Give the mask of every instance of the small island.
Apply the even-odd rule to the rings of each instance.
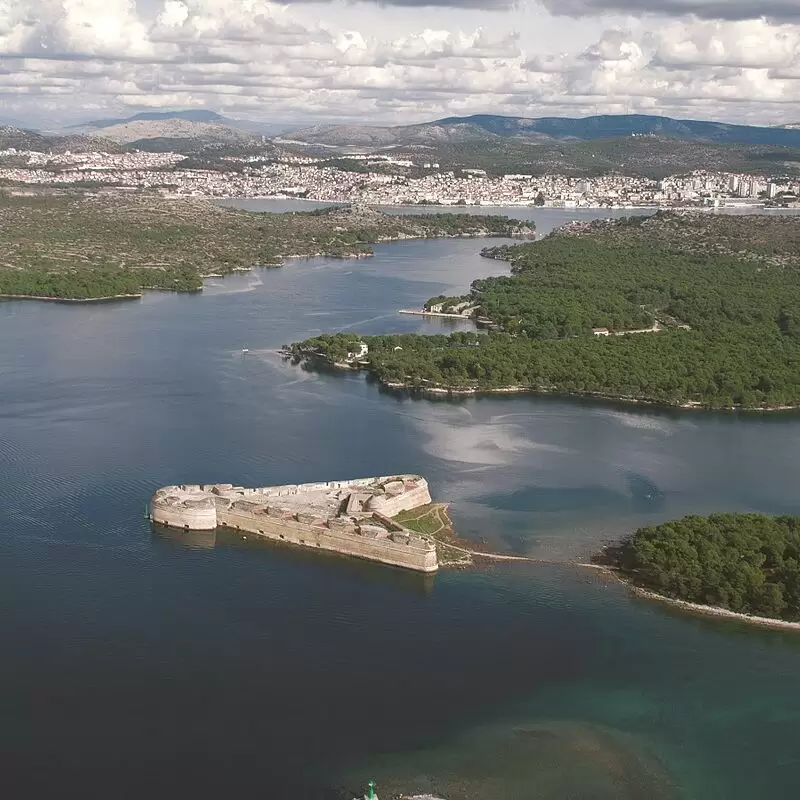
[[[645,597],[672,603],[689,610],[737,618],[761,624],[800,628],[800,516],[768,516],[752,513],[724,513],[704,517],[692,515],[656,526],[641,528],[619,544],[606,547],[595,561],[609,566],[638,593]]]
[[[355,333],[319,336],[286,347],[287,354],[298,361],[328,360],[366,370],[386,387],[434,395],[520,392],[555,393],[693,409],[787,410],[800,407],[800,217],[728,216],[705,213],[680,214],[662,212],[654,216],[569,225],[535,243],[489,248],[483,255],[510,262],[511,275],[474,281],[468,295],[430,298],[423,308],[428,312],[467,316],[484,332],[459,331],[448,336],[396,335],[362,337]],[[347,361],[355,342],[366,348],[364,357]]]
[[[529,236],[533,226],[504,217],[450,214],[414,215],[389,215],[365,206],[330,207],[308,212],[259,213],[221,207],[202,199],[167,199],[151,192],[111,190],[87,191],[56,189],[0,190],[0,240],[4,254],[0,264],[0,297],[79,301],[138,298],[147,289],[193,292],[202,290],[204,278],[260,267],[279,267],[289,258],[323,256],[341,258],[360,258],[371,255],[373,243],[425,238],[458,237]]]

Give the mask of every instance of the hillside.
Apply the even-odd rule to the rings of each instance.
[[[414,145],[423,146],[435,146],[448,143],[463,142],[482,142],[499,138],[490,132],[469,123],[446,125],[438,125],[434,122],[418,125],[391,127],[347,125],[319,125],[289,132],[279,137],[278,142],[294,142],[340,148],[357,147],[379,148]]]
[[[712,143],[800,147],[800,131],[789,127],[782,128],[751,126],[696,120],[679,120],[667,117],[640,115],[606,115],[581,118],[565,118],[557,117],[535,118],[509,117],[494,115],[474,115],[466,117],[453,117],[435,121],[429,124],[436,127],[444,127],[470,125],[502,137],[519,137],[544,136],[559,140],[579,139],[589,141],[638,135],[655,135],[661,137]]]
[[[800,148],[795,149],[758,145],[734,145],[655,137],[628,137],[588,141],[574,140],[559,142],[548,140],[536,143],[514,138],[506,139],[495,138],[489,141],[442,144],[434,151],[408,147],[404,151],[420,160],[435,160],[444,168],[456,169],[466,167],[481,168],[492,174],[521,173],[537,175],[554,173],[578,177],[603,175],[614,172],[658,179],[669,175],[698,169],[776,175],[792,175],[800,173]]]
[[[276,143],[290,147],[303,142],[309,154],[321,155],[327,149],[344,150],[351,148],[376,150],[391,149],[394,154],[420,161],[435,161],[447,169],[480,168],[492,173],[564,174],[578,177],[618,172],[655,178],[697,169],[792,176],[800,171],[800,129],[739,126],[710,122],[673,120],[665,117],[629,116],[609,116],[581,119],[551,118],[533,119],[487,115],[454,117],[417,125],[391,127],[322,125],[294,131],[276,139]]]
[[[192,110],[159,112],[155,111],[143,112],[124,118],[110,118],[95,120],[73,126],[73,128],[89,128],[100,129],[142,121],[152,121],[181,120],[193,122],[231,125],[231,121],[215,112],[204,109],[194,109]]]
[[[101,128],[103,137],[121,144],[150,139],[185,139],[215,141],[222,143],[248,143],[256,140],[253,135],[218,123],[208,122],[200,122],[182,119],[169,118],[152,120],[141,119]]]
[[[59,153],[67,151],[76,153],[87,152],[120,152],[121,148],[117,143],[99,137],[76,134],[64,136],[48,136],[29,130],[8,126],[0,126],[0,150],[13,148],[17,150],[30,150],[42,152],[54,152]]]
[[[577,140],[592,141],[639,136],[648,136],[706,143],[774,146],[800,148],[800,130],[791,124],[781,128],[738,125],[708,121],[672,119],[668,117],[640,115],[607,115],[582,118],[564,118],[558,117],[530,118],[484,114],[464,117],[451,117],[415,125],[388,127],[327,125],[301,129],[286,134],[286,139],[333,146],[367,146],[407,145],[449,141],[482,141],[500,139],[515,139],[540,142]]]
[[[560,174],[575,177],[592,177],[616,172],[656,179],[697,169],[785,176],[800,175],[800,126],[769,128],[643,116],[606,116],[581,119],[551,118],[534,119],[488,115],[448,118],[429,123],[393,127],[360,125],[315,125],[268,139],[245,128],[269,127],[269,123],[248,123],[230,120],[209,110],[144,112],[125,119],[99,119],[66,136],[50,136],[10,126],[0,127],[0,148],[117,152],[122,148],[157,152],[172,151],[203,159],[203,163],[224,156],[277,155],[280,150],[329,160],[342,169],[364,169],[354,162],[336,161],[338,155],[349,150],[388,151],[399,158],[407,158],[417,163],[435,161],[444,170],[479,168],[491,173]]]
[[[748,215],[743,216],[689,212],[660,211],[652,216],[631,217],[622,221],[600,220],[584,223],[572,223],[552,232],[549,238],[553,240],[586,240],[605,247],[632,247],[644,244],[656,250],[691,255],[699,252],[763,263],[775,267],[794,267],[800,275],[800,218],[793,216]],[[513,258],[524,255],[525,250],[514,250]]]
[[[79,131],[85,133],[96,133],[103,136],[103,129],[139,122],[164,122],[172,120],[219,125],[239,131],[260,135],[275,136],[285,131],[291,127],[284,124],[261,120],[257,121],[229,118],[207,109],[192,109],[188,110],[147,111],[123,118],[112,118],[98,119],[72,126],[68,131]]]
[[[141,193],[85,193],[74,191],[42,191],[35,196],[0,193],[0,295],[71,299],[94,299],[104,297],[137,295],[145,288],[191,291],[202,288],[203,275],[211,272],[224,274],[240,268],[280,265],[286,257],[307,256],[357,257],[370,254],[370,242],[458,235],[515,235],[519,224],[504,217],[458,215],[454,214],[393,216],[362,208],[335,208],[303,213],[263,214],[221,208],[207,201],[167,200]]]

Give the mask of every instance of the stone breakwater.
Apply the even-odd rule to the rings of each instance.
[[[225,527],[309,548],[325,550],[423,572],[435,572],[438,568],[435,545],[430,541],[405,529],[390,519],[403,511],[407,511],[432,502],[427,481],[418,475],[401,475],[329,482],[250,488],[227,484],[183,485],[160,488],[152,497],[149,516],[154,523],[185,530],[209,531]]]

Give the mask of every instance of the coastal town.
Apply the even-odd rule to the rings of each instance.
[[[800,180],[724,172],[695,171],[658,180],[618,174],[579,178],[560,175],[505,174],[492,176],[479,169],[441,169],[437,162],[419,162],[379,154],[351,153],[340,157],[335,167],[327,160],[284,152],[242,157],[223,157],[214,169],[184,166],[189,157],[174,152],[122,152],[47,153],[10,148],[0,151],[0,183],[11,188],[29,185],[111,187],[154,190],[171,197],[248,198],[295,198],[325,202],[356,202],[375,205],[508,206],[541,206],[571,208],[657,207],[662,208],[709,207],[800,207]]]

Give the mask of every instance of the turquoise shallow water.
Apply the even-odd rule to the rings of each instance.
[[[439,788],[450,797],[636,797],[743,798],[792,796],[800,775],[798,750],[800,637],[684,615],[630,598],[620,586],[571,568],[506,565],[426,579],[380,567],[224,537],[157,537],[143,518],[144,505],[155,487],[181,481],[290,482],[411,470],[428,475],[436,497],[450,501],[460,533],[512,552],[570,560],[639,525],[695,511],[752,509],[796,513],[800,418],[667,413],[549,398],[500,398],[431,403],[382,393],[357,375],[323,375],[290,366],[273,353],[282,344],[321,330],[442,330],[442,326],[394,313],[442,291],[456,291],[504,265],[478,258],[479,242],[453,241],[386,245],[368,262],[310,261],[211,282],[202,296],[149,294],[140,302],[88,306],[0,302],[0,593],[2,770],[12,796],[48,796],[69,785],[95,797],[187,796],[348,797],[370,776],[389,791]]]

